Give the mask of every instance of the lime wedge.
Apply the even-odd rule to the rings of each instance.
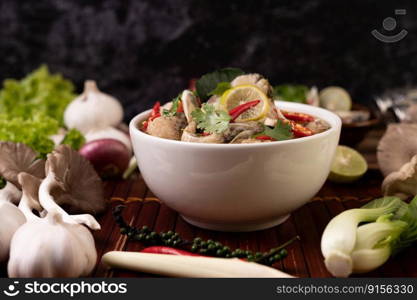
[[[334,111],[349,111],[352,105],[352,101],[350,96],[348,92],[344,89],[340,87],[334,86],[330,86],[320,91],[319,96],[320,102],[320,106],[329,110]]]
[[[367,162],[361,154],[355,150],[346,146],[337,146],[336,153],[331,166],[331,170],[328,179],[333,182],[341,183],[345,183],[352,182],[358,179],[363,175],[364,175],[368,168]]]

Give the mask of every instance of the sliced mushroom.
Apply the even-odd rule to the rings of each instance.
[[[181,141],[197,143],[223,143],[224,139],[222,135],[215,133],[205,136],[200,136],[196,134],[196,124],[193,120],[190,124],[185,128],[181,137]]]
[[[185,116],[187,120],[187,123],[190,123],[192,120],[192,115],[191,117],[192,112],[200,106],[196,96],[195,97],[194,93],[188,90],[184,90],[181,96],[181,99]]]
[[[244,140],[250,139],[254,134],[255,132],[252,130],[244,130],[235,136],[230,142],[230,144],[239,143],[241,143],[243,139]]]
[[[417,124],[390,124],[381,140],[380,140],[377,151],[378,164],[384,176],[388,176],[391,173],[399,170],[402,166],[410,161],[413,156],[417,154]]]
[[[390,174],[383,180],[382,188],[384,195],[389,196],[397,196],[403,199],[413,196],[417,194],[417,154],[411,160],[411,161],[402,166],[399,171]]]
[[[46,177],[42,182],[39,188],[39,198],[41,206],[49,212],[55,208],[48,207],[49,203],[43,203],[41,194],[50,194],[55,202],[69,212],[79,212],[96,214],[104,210],[106,206],[106,202],[104,198],[102,183],[90,162],[78,153],[66,145],[61,145],[49,154],[45,165]]]
[[[162,116],[157,118],[150,122],[147,129],[147,133],[153,136],[168,139],[176,140],[180,140],[181,136],[181,128],[183,127],[184,121],[180,116],[176,116],[168,117]]]
[[[0,142],[0,174],[7,182],[6,187],[0,190],[0,196],[16,204],[19,202],[21,195],[21,186],[18,179],[18,174],[21,172],[25,172],[39,178],[45,178],[45,161],[38,158],[38,154],[33,150],[24,144],[20,143],[6,142]]]
[[[272,88],[270,84],[267,79],[265,79],[262,75],[255,73],[251,74],[249,74],[241,75],[237,77],[231,82],[231,86],[234,87],[241,85],[250,84],[255,85],[261,89],[266,95],[271,96],[272,92]]]
[[[257,122],[245,122],[243,123],[230,123],[228,129],[223,133],[225,141],[230,141],[235,140],[238,135],[243,132],[247,132],[248,135],[250,131],[251,133],[252,131],[252,135],[263,131],[263,127],[261,123]]]

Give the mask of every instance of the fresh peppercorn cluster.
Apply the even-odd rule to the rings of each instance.
[[[287,256],[287,250],[284,248],[299,238],[298,236],[283,244],[266,252],[258,252],[254,253],[248,250],[237,249],[233,250],[217,241],[209,240],[205,241],[199,237],[194,238],[192,241],[187,241],[182,239],[179,234],[172,231],[162,232],[159,233],[152,231],[146,226],[139,228],[135,228],[128,225],[124,220],[122,216],[122,211],[125,206],[119,205],[114,209],[113,214],[115,221],[119,227],[121,234],[127,235],[130,240],[141,242],[146,245],[159,245],[179,248],[203,255],[226,258],[239,258],[267,265],[271,265]]]

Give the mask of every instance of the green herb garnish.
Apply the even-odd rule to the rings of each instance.
[[[201,108],[196,109],[192,112],[192,116],[197,123],[197,128],[201,129],[209,133],[220,133],[224,131],[228,128],[229,123],[231,119],[230,115],[225,111],[219,110],[215,110],[215,106],[208,104],[203,104]]]
[[[77,150],[78,150],[84,145],[85,141],[85,137],[79,131],[75,129],[72,129],[68,131],[65,136],[61,143],[61,144],[65,144],[70,146],[72,149]]]
[[[308,87],[303,85],[298,85],[282,84],[284,85],[279,85],[274,87],[273,90],[273,96],[274,100],[281,100],[293,102],[306,103],[306,95],[308,91]]]
[[[213,95],[217,95],[221,96],[225,91],[231,88],[231,84],[228,82],[221,82],[219,83],[218,83],[215,89],[211,91],[208,95],[212,96]]]
[[[0,92],[0,141],[22,142],[36,151],[43,157],[54,149],[54,143],[50,137],[58,132],[59,128],[63,126],[63,115],[67,106],[75,97],[73,84],[69,81],[65,79],[59,74],[51,74],[46,66],[42,66],[21,80],[10,79],[6,79],[3,84],[3,88]]]
[[[236,68],[225,68],[203,75],[196,83],[196,90],[199,97],[204,101],[208,100],[210,93],[216,89],[219,83],[227,82],[231,82],[236,77],[244,74],[243,70]]]
[[[263,136],[265,135],[270,137],[274,139],[275,140],[279,141],[291,139],[293,138],[293,134],[292,132],[291,125],[283,122],[284,121],[278,120],[276,126],[272,129],[269,127],[265,126],[264,130],[263,132],[256,135],[254,136]]]
[[[162,114],[166,117],[170,117],[175,116],[178,110],[179,104],[181,100],[181,94],[180,94],[172,100],[172,105],[170,109],[164,109]]]

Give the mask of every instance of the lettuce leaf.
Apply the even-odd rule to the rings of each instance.
[[[60,127],[63,127],[63,115],[66,107],[76,96],[72,82],[63,78],[60,74],[51,74],[46,66],[44,65],[29,74],[21,80],[7,79],[3,82],[3,88],[0,92],[0,141],[4,141],[21,142],[31,147],[43,157],[54,149],[54,143],[49,136],[57,133]],[[77,147],[81,144],[81,133],[70,132],[67,142],[72,146]]]

